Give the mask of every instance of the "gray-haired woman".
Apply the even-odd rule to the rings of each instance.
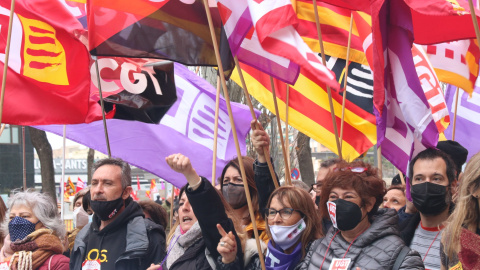
[[[61,239],[66,235],[65,227],[58,215],[57,206],[48,195],[33,191],[26,191],[14,194],[8,201],[8,211],[5,220],[2,225],[2,229],[6,234],[8,233],[11,241],[10,248],[14,252],[12,256],[7,257],[0,267],[8,265],[13,269],[23,270],[24,269],[33,269],[44,270],[42,269],[60,270],[69,269],[69,259],[61,254],[64,250]]]

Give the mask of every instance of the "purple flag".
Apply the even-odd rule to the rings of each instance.
[[[238,57],[239,61],[251,66],[273,77],[293,85],[299,76],[300,69],[299,65],[286,58],[276,55],[264,50],[258,38],[257,33],[253,25],[253,22],[248,5],[246,1],[217,0],[220,13],[224,24],[224,28],[227,35],[230,47],[233,55]]]
[[[196,75],[180,64],[175,63],[175,81],[178,99],[158,124],[151,124],[139,122],[113,119],[107,120],[107,125],[112,156],[121,158],[133,165],[152,173],[179,187],[187,183],[182,175],[171,170],[165,161],[165,157],[171,154],[181,153],[190,158],[193,166],[199,174],[211,180],[213,149],[215,103],[215,96],[216,90],[206,81]],[[217,154],[216,175],[220,176],[221,172],[227,161],[237,156],[225,100],[221,96],[220,103]],[[89,124],[67,125],[66,137],[72,140],[104,153],[107,151],[102,121],[96,121]],[[248,107],[232,102],[232,110],[242,153],[246,154],[246,144],[245,139],[250,129],[251,116]],[[35,127],[62,136],[63,132],[63,125],[50,125]]]
[[[468,154],[467,161],[474,155],[480,151],[480,145],[476,139],[480,131],[480,88],[478,78],[471,97],[470,98],[468,93],[460,89],[459,92],[459,97],[457,107],[457,113],[455,133],[455,141],[459,142],[463,146],[468,150]],[[456,86],[449,85],[445,93],[445,97],[449,111],[451,121],[453,121],[455,106]],[[452,123],[445,131],[444,133],[447,139],[452,139],[453,125]]]
[[[385,5],[380,12],[380,20],[384,22],[384,27],[382,33],[383,42],[386,42],[385,48],[385,106],[381,118],[375,107],[374,108],[377,119],[377,129],[378,143],[381,147],[383,156],[404,173],[406,173],[409,161],[422,150],[435,147],[438,140],[438,131],[425,95],[416,72],[411,49],[413,44],[412,35],[413,31],[409,7],[402,1],[391,0],[389,5]],[[407,195],[410,187],[407,183]],[[391,9],[392,13],[388,14]]]

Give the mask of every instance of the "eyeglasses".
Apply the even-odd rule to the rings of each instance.
[[[286,220],[290,218],[294,211],[296,211],[303,215],[303,213],[297,210],[290,208],[284,208],[280,210],[277,210],[272,208],[268,208],[267,210],[266,208],[266,217],[269,219],[274,219],[278,212],[283,220]]]
[[[324,183],[318,182],[316,184],[312,184],[311,187],[312,190],[316,192],[320,192],[322,187],[322,184]]]
[[[368,170],[368,168],[364,167],[345,167],[343,168],[334,168],[335,173],[336,172],[340,170],[340,171],[344,171],[348,170],[355,173],[362,173]]]

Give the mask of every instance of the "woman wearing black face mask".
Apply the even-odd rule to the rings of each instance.
[[[385,188],[383,180],[378,177],[377,170],[364,162],[360,161],[351,163],[340,163],[334,171],[328,175],[323,184],[320,205],[320,211],[323,216],[331,218],[333,225],[329,230],[324,238],[319,240],[319,243],[313,243],[299,269],[318,270],[336,269],[340,267],[344,269],[407,269],[424,269],[423,263],[418,253],[407,248],[399,236],[396,227],[398,217],[394,209],[378,209],[383,199]]]
[[[253,231],[252,218],[250,217],[247,204],[247,200],[240,172],[238,157],[228,162],[222,172],[221,179],[224,179],[221,183],[221,192],[226,200],[234,210],[237,217],[245,228],[249,238],[254,238]],[[260,239],[267,243],[269,238],[265,230],[266,226],[264,219],[263,219],[259,209],[258,196],[257,190],[254,179],[254,173],[253,166],[254,160],[251,158],[246,156],[242,156],[244,166],[255,215],[256,223]]]

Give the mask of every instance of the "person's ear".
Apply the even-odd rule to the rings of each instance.
[[[122,195],[122,199],[125,200],[129,197],[133,190],[131,186],[127,186],[124,191]]]
[[[369,198],[366,202],[365,207],[365,211],[366,209],[367,213],[371,212],[371,211],[373,208],[375,204],[376,200],[376,198],[372,197],[373,198]]]

